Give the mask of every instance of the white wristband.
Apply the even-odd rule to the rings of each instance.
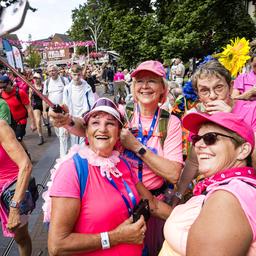
[[[106,249],[110,248],[110,244],[109,239],[108,232],[102,232],[101,234],[100,232],[101,238],[101,243],[103,251],[105,249]]]

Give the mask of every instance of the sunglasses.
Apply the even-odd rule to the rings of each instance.
[[[230,138],[236,141],[236,139],[230,136],[223,134],[214,132],[210,132],[208,133],[207,133],[201,136],[199,135],[192,135],[191,137],[192,141],[192,145],[195,146],[196,143],[202,139],[203,139],[204,142],[206,146],[214,145],[218,139],[218,136],[222,136],[225,137]]]

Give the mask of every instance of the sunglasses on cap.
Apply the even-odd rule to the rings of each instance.
[[[93,109],[99,106],[107,106],[112,108],[116,110],[118,110],[117,106],[110,100],[103,98],[101,99],[100,99],[96,102],[92,108]]]
[[[214,145],[218,139],[218,136],[222,136],[225,137],[230,138],[236,141],[236,139],[230,136],[223,134],[215,132],[211,132],[207,133],[201,136],[199,135],[193,135],[191,136],[192,144],[194,147],[196,143],[202,139],[203,139],[205,145],[210,146],[210,145]]]

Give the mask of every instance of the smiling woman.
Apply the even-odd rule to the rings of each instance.
[[[142,252],[142,244],[145,237],[146,224],[142,215],[134,224],[131,216],[133,208],[138,204],[140,197],[148,199],[151,213],[161,218],[166,219],[170,213],[170,207],[162,202],[157,200],[143,185],[137,178],[126,162],[119,156],[119,152],[113,149],[118,142],[121,129],[123,124],[121,115],[118,110],[116,105],[110,100],[106,98],[100,98],[94,105],[91,110],[84,117],[85,134],[87,139],[87,145],[75,146],[69,154],[60,164],[54,176],[53,184],[50,190],[50,196],[52,197],[51,220],[48,243],[50,255],[62,255],[68,253],[72,255],[105,255],[111,256],[118,255],[126,255],[141,256]],[[83,166],[88,175],[85,182],[78,174],[76,162],[77,156],[81,160],[79,164]],[[82,189],[82,185],[86,186],[84,192],[81,193]]]
[[[256,170],[250,166],[250,160],[254,146],[254,134],[252,128],[244,122],[242,118],[232,113],[218,113],[211,115],[196,113],[191,113],[184,117],[183,122],[184,127],[195,134],[192,138],[198,159],[200,174],[204,175],[205,179],[197,184],[193,192],[194,196],[184,204],[175,207],[172,213],[166,222],[164,229],[165,241],[159,256],[184,255],[190,256],[201,255],[213,256],[228,255],[232,256],[239,255],[255,256],[256,232],[256,206],[250,202],[256,201]]]

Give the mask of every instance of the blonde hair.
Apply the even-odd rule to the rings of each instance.
[[[162,79],[162,83],[164,90],[163,94],[160,97],[159,102],[161,105],[164,104],[167,98],[168,90],[169,86],[168,82],[165,78],[161,77]],[[131,92],[134,102],[138,102],[137,97],[136,98],[134,87],[135,87],[136,79],[137,78],[133,77],[131,87]]]

